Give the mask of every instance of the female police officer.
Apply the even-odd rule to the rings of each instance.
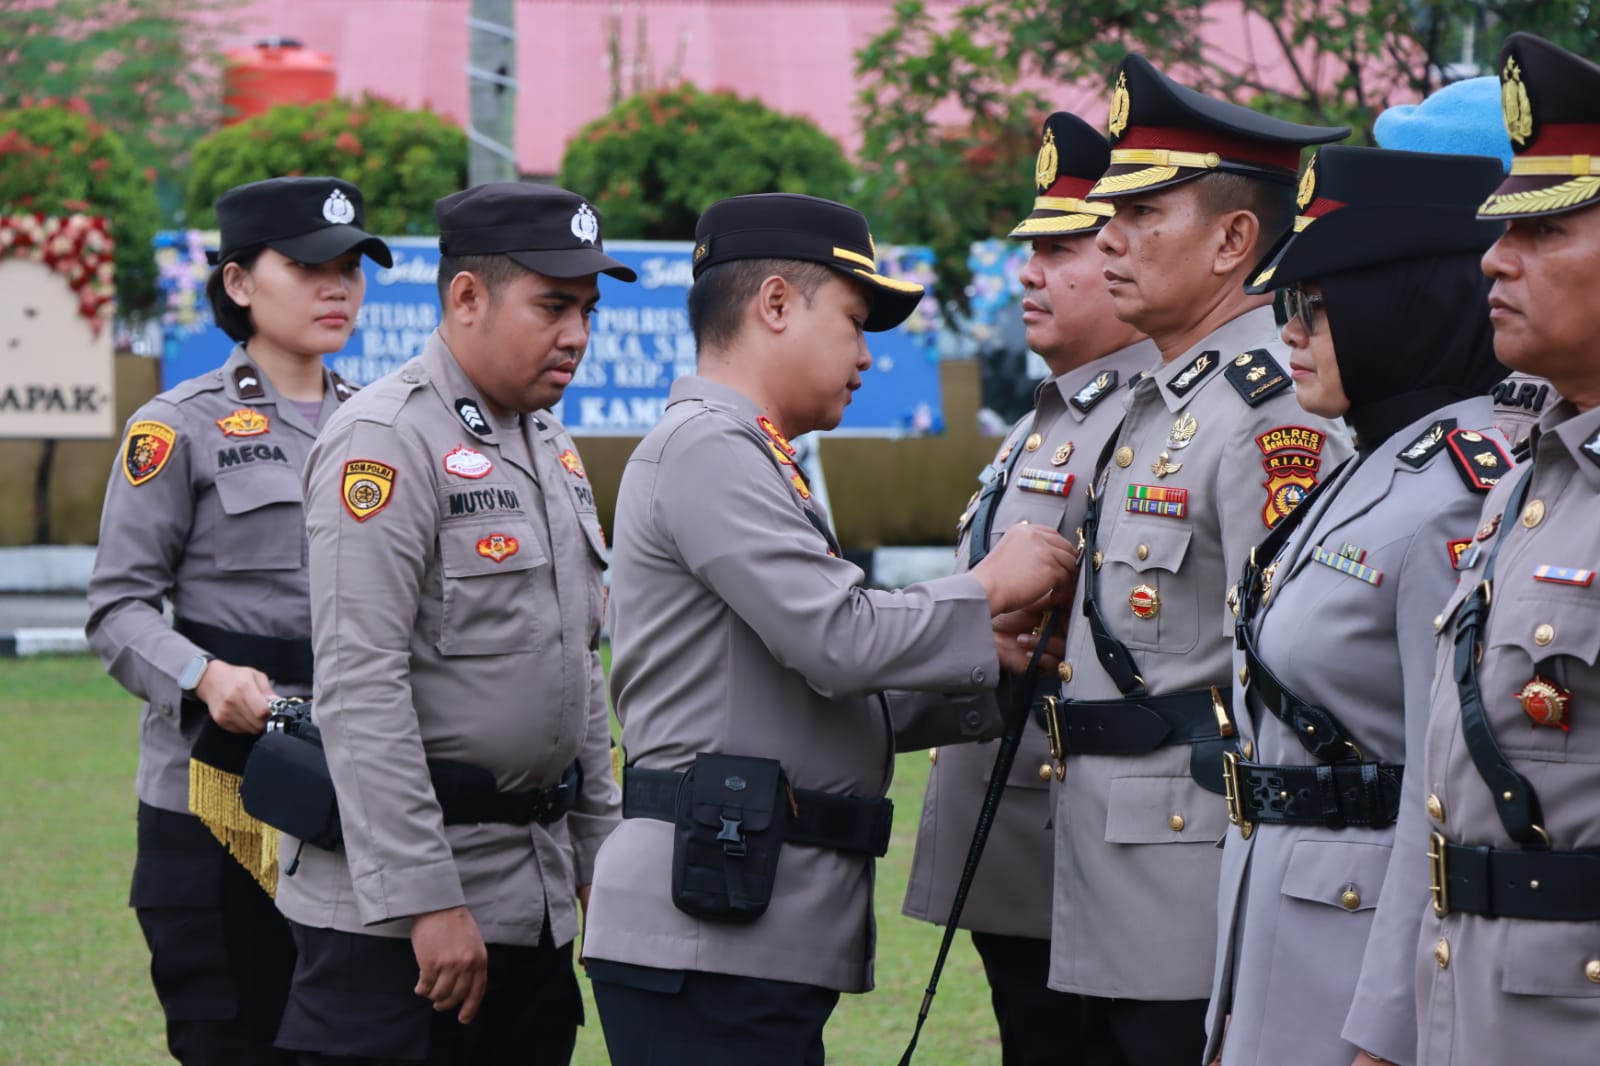
[[[1416,942],[1419,908],[1391,908],[1395,927],[1373,929],[1378,898],[1422,899],[1421,842],[1396,839],[1395,821],[1402,802],[1421,804],[1410,758],[1419,751],[1434,666],[1434,616],[1451,592],[1455,557],[1472,541],[1483,496],[1512,464],[1495,431],[1488,389],[1507,372],[1495,359],[1478,257],[1500,228],[1474,219],[1476,206],[1502,175],[1495,159],[1332,146],[1321,150],[1301,177],[1297,225],[1254,274],[1250,291],[1280,290],[1298,401],[1312,414],[1347,419],[1358,454],[1296,508],[1257,549],[1230,601],[1238,618],[1235,707],[1239,709],[1240,755],[1226,757],[1230,822],[1219,892],[1219,941],[1208,1049],[1227,1065],[1297,1062],[1312,1066],[1411,1058],[1416,1017],[1406,973],[1382,963],[1386,949]],[[1295,473],[1270,466],[1275,449],[1264,444],[1269,476],[1292,483]]]
[[[299,177],[266,180],[229,189],[216,203],[222,243],[206,290],[218,325],[238,344],[221,369],[181,382],[134,413],[109,482],[89,595],[88,637],[113,677],[144,703],[138,776],[138,851],[130,899],[150,947],[152,979],[167,1018],[168,1048],[181,1063],[236,1065],[293,1061],[272,1047],[293,964],[293,942],[269,895],[276,881],[275,849],[236,806],[236,790],[189,756],[198,736],[246,738],[261,733],[273,695],[309,695],[311,678],[309,598],[299,476],[321,423],[354,389],[323,367],[322,358],[347,343],[366,287],[360,256],[393,265],[386,245],[363,230],[362,196],[355,186],[335,178]],[[163,599],[172,602],[173,624],[162,619]]]

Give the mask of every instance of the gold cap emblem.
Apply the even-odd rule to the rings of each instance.
[[[1313,200],[1316,183],[1316,156],[1306,166],[1299,183],[1297,197],[1297,205],[1302,213]]]
[[[1109,132],[1113,138],[1119,137],[1127,127],[1130,108],[1130,96],[1127,86],[1126,71],[1120,73],[1111,100],[1108,124]]]
[[[1514,57],[1508,57],[1502,76],[1502,104],[1505,126],[1512,141],[1519,147],[1524,147],[1533,131],[1533,119],[1530,99],[1521,75],[1521,71]]]
[[[1047,128],[1036,160],[1035,178],[1039,191],[1043,192],[1056,180],[1059,159],[1054,137],[1053,131]]]

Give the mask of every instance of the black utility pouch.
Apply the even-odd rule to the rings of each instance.
[[[701,753],[681,782],[677,795],[672,872],[672,900],[681,911],[703,920],[745,924],[759,919],[770,903],[789,812],[789,785],[778,760]]]
[[[334,850],[343,844],[336,797],[319,732],[310,717],[309,703],[274,711],[265,733],[253,744],[240,787],[240,800],[246,811],[262,822],[318,848]]]

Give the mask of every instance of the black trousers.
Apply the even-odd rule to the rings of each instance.
[[[1167,1001],[1145,1001],[1084,996],[1085,1037],[1082,1054],[1076,1061],[1088,1066],[1198,1066],[1204,1051],[1207,1000]]]
[[[1082,996],[1054,991],[1047,987],[1050,956],[1049,940],[973,932],[970,938],[981,959],[991,991],[991,999],[1001,1035],[1002,1066],[1074,1066],[1087,1060],[1079,1058],[1085,1035],[1086,1007]]]
[[[151,978],[166,1017],[167,1046],[174,1059],[186,1066],[291,1066],[293,1058],[272,1046],[286,1000],[295,957],[288,926],[269,897],[195,816],[140,804],[137,816],[137,857],[129,896],[151,953]]]
[[[592,959],[587,964],[612,1066],[825,1066],[822,1031],[838,1000],[839,992],[810,985],[691,971],[666,970]]]
[[[461,1025],[457,1011],[436,1012],[429,1000],[414,993],[420,971],[409,939],[371,936],[290,923],[300,954],[277,1045],[298,1052],[298,1066],[562,1066],[570,1063],[584,1009],[572,964],[572,944],[554,947],[547,926],[537,947],[488,944],[488,990],[474,1021]]]

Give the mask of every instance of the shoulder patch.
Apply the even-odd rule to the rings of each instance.
[[[1446,540],[1446,549],[1452,569],[1458,570],[1462,569],[1461,561],[1473,544],[1473,537]]]
[[[142,420],[130,424],[122,451],[122,469],[130,484],[138,486],[154,478],[168,462],[177,439],[177,431],[164,423],[152,420]]]
[[[1195,387],[1217,367],[1220,361],[1220,353],[1215,350],[1208,350],[1203,352],[1167,383],[1167,388],[1176,395],[1182,397]]]
[[[1550,387],[1546,382],[1522,381],[1512,378],[1508,378],[1491,387],[1490,395],[1494,404],[1499,407],[1514,409],[1526,409],[1536,414],[1541,413],[1550,391]]]
[[[344,463],[341,488],[341,496],[346,509],[356,521],[363,522],[383,509],[391,501],[396,474],[395,467],[377,461],[357,459]]]
[[[1087,413],[1115,389],[1120,376],[1115,368],[1102,372],[1070,398],[1071,404],[1083,413]]]
[[[1421,469],[1443,448],[1446,436],[1457,427],[1456,419],[1442,419],[1429,426],[1420,436],[1409,443],[1397,456],[1400,460],[1415,469]]]
[[[1472,491],[1486,494],[1512,466],[1511,457],[1497,443],[1480,433],[1465,429],[1456,429],[1445,435],[1448,449],[1463,480]]]
[[[1234,358],[1224,373],[1225,377],[1248,405],[1253,407],[1290,388],[1292,379],[1266,349],[1252,349]]]

